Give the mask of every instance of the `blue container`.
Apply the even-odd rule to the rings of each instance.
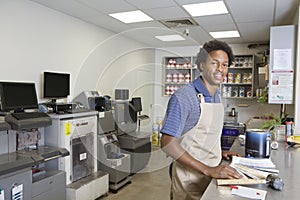
[[[223,127],[221,139],[221,144],[222,150],[229,150],[231,147],[233,143],[237,137],[237,136],[242,135],[245,133],[245,125],[241,123],[225,123]]]
[[[263,158],[269,158],[270,156],[270,146],[272,133],[265,130],[259,129],[248,129],[250,130],[246,130],[246,135],[245,133],[246,138],[245,143],[245,155],[246,157]]]

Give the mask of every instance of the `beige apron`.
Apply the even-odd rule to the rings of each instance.
[[[213,167],[218,166],[221,161],[222,156],[221,149],[221,137],[223,122],[224,109],[222,103],[206,103],[202,94],[197,94],[200,101],[201,112],[199,120],[196,126],[186,133],[180,138],[180,144],[189,154],[206,165]],[[186,167],[174,160],[172,171],[172,178],[171,199],[178,200],[199,200],[210,182],[211,178],[201,173]]]

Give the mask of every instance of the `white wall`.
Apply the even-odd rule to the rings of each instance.
[[[46,70],[71,73],[71,97],[75,96],[84,90],[98,90],[100,87],[111,95],[113,90],[111,84],[106,82],[99,83],[100,77],[107,68],[113,68],[116,61],[121,57],[124,62],[117,69],[123,69],[129,70],[136,67],[142,63],[153,63],[154,57],[153,50],[149,49],[141,44],[123,37],[122,34],[116,35],[108,31],[43,6],[34,2],[25,0],[1,0],[0,5],[0,22],[1,26],[0,39],[0,51],[1,55],[0,64],[0,80],[35,82],[39,100],[43,101],[41,98],[42,72]],[[112,77],[114,81],[118,78]]]
[[[71,74],[71,99],[84,90],[96,90],[114,97],[113,92],[116,87],[125,87],[129,89],[131,96],[142,96],[144,110],[143,113],[148,114],[150,105],[153,100],[153,94],[151,88],[150,80],[153,80],[154,72],[153,68],[154,58],[154,49],[146,47],[142,44],[124,37],[120,34],[116,35],[108,31],[43,6],[34,2],[26,0],[0,0],[0,22],[1,26],[0,37],[0,81],[35,82],[36,86],[39,102],[43,102],[47,100],[42,99],[42,71],[49,71],[66,72]],[[6,141],[9,139],[6,132],[0,132],[0,141]],[[1,145],[0,154],[5,152],[14,145],[9,147]],[[126,82],[126,77],[130,77],[130,81]],[[148,85],[141,89],[140,85]],[[11,142],[15,142],[15,139],[10,139]],[[118,74],[122,71],[122,75]]]

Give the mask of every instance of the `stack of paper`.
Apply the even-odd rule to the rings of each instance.
[[[234,156],[233,155],[231,164],[232,166],[237,165],[242,165],[254,168],[264,168],[275,169],[276,166],[275,165],[269,158],[264,159],[248,158]]]
[[[245,175],[250,178],[255,179],[265,179],[269,174],[273,173],[277,173],[280,172],[276,169],[275,168],[275,164],[270,160],[272,159],[262,159],[248,158],[233,156],[232,161],[230,166],[231,166],[241,173],[241,174]]]

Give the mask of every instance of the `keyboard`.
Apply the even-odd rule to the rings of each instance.
[[[140,115],[139,114],[138,119],[141,120],[149,119],[149,116],[145,115]]]
[[[47,117],[49,116],[45,113],[39,112],[21,112],[19,113],[12,113],[12,116],[18,120],[28,119],[39,118],[43,117]]]
[[[85,108],[82,108],[78,109],[74,109],[66,110],[66,113],[72,114],[73,113],[78,113],[90,111],[90,110]]]

